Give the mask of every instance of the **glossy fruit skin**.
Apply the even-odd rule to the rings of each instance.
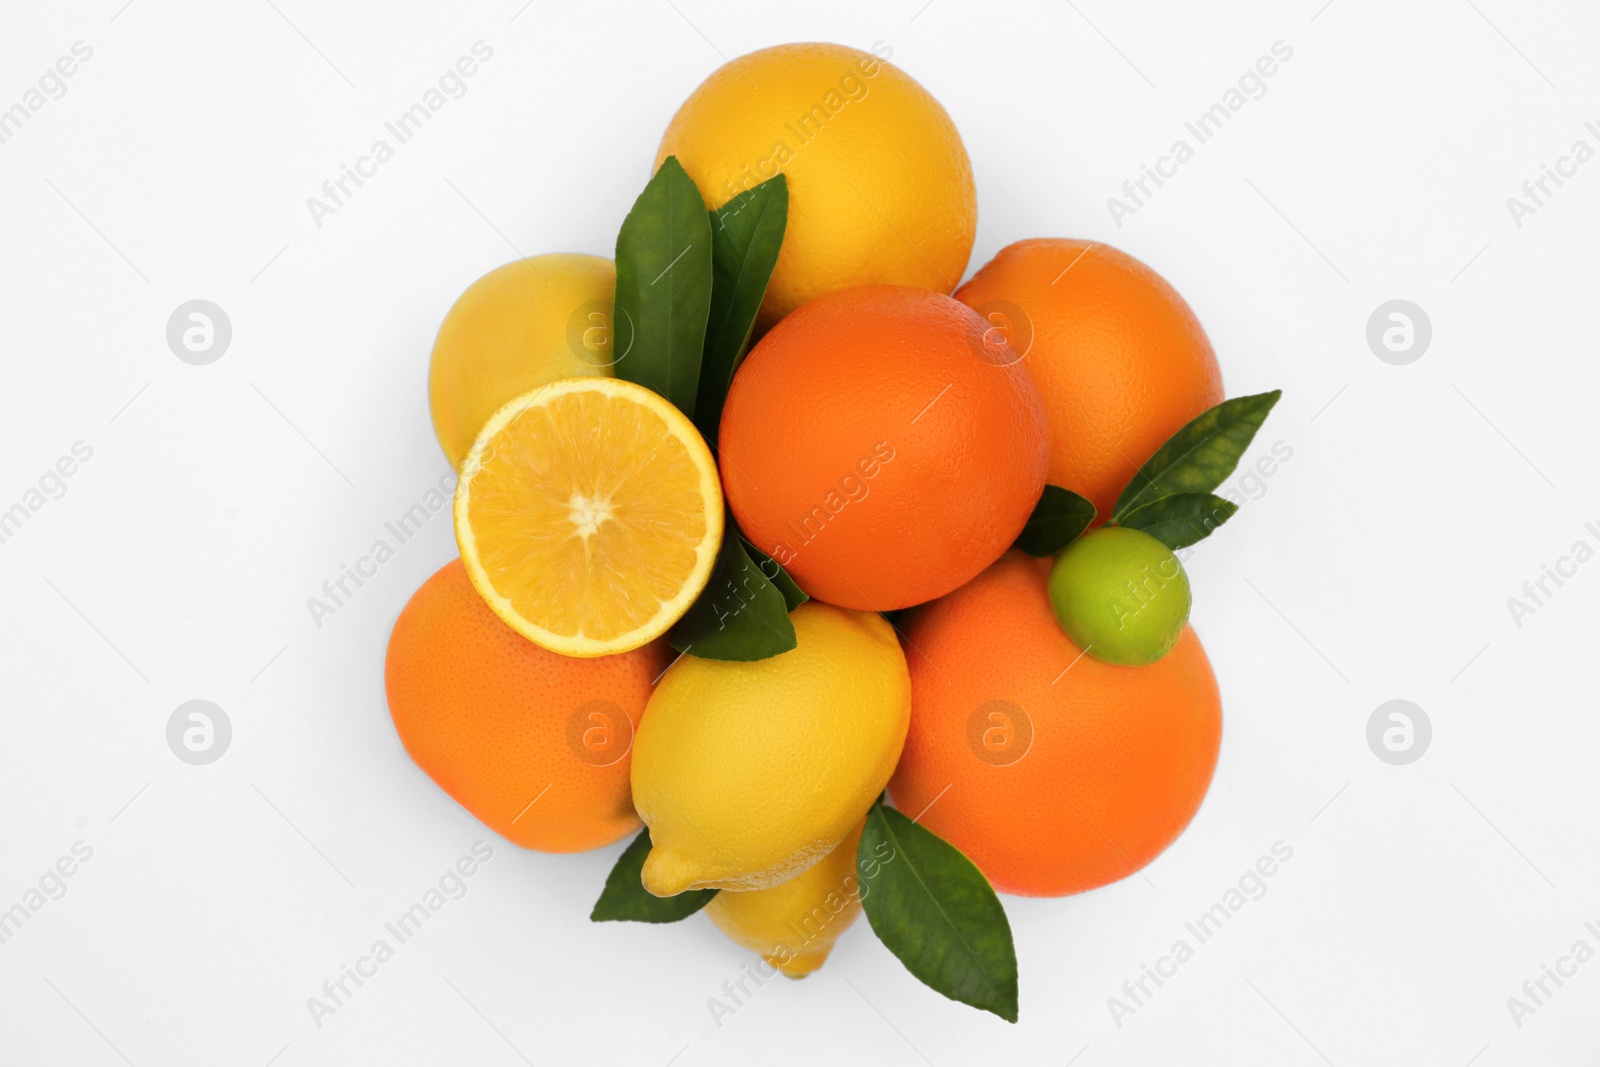
[[[1144,666],[1160,660],[1176,644],[1188,620],[1192,601],[1188,577],[1173,552],[1157,539],[1141,531],[1118,527],[1102,527],[1081,537],[1058,555],[1048,577],[1047,592],[1057,621],[1076,644],[1100,661],[1127,666]]]
[[[809,300],[840,289],[877,284],[911,285],[950,293],[965,272],[976,231],[977,202],[970,162],[957,130],[940,104],[910,76],[874,55],[836,44],[796,43],[762,49],[729,62],[706,79],[681,106],[665,132],[655,164],[675,154],[713,209],[782,171],[789,187],[788,229],[758,320],[758,333]]]
[[[567,658],[545,650],[515,633],[493,614],[474,590],[459,560],[453,560],[425,581],[402,610],[390,636],[385,663],[385,685],[390,713],[408,754],[436,784],[488,827],[521,847],[555,853],[581,852],[609,845],[635,832],[640,824],[629,797],[630,748],[655,678],[671,659],[671,649],[662,641],[620,655],[588,659]]]
[[[613,376],[609,323],[616,280],[612,260],[584,254],[547,254],[510,262],[484,275],[465,290],[444,318],[435,340],[429,371],[430,408],[436,436],[449,462],[458,470],[484,423],[506,402],[552,380],[577,376]]]
[[[793,313],[758,343],[735,374],[720,424],[720,462],[726,498],[746,537],[785,567],[805,592],[826,602],[863,610],[887,611],[918,604],[953,590],[980,572],[1012,544],[1042,493],[1048,457],[1046,409],[1028,370],[1021,363],[983,358],[985,323],[970,309],[946,295],[902,287],[865,287],[824,296]]]
[[[792,879],[767,889],[742,892],[722,890],[703,909],[712,922],[734,942],[761,955],[768,965],[791,978],[801,978],[822,967],[838,938],[858,919],[862,909],[856,865],[858,845],[865,821],[861,822],[828,855]]]
[[[1193,628],[1186,628],[1173,650],[1157,664],[1133,668],[1110,665],[1086,656],[1056,624],[1045,592],[1047,562],[1011,552],[972,583],[902,620],[914,693],[911,729],[890,791],[897,809],[923,813],[920,823],[959,847],[1002,893],[1057,897],[1106,885],[1143,868],[1177,838],[1198,810],[1212,778],[1221,740],[1220,696],[1209,663]]]
[[[875,613],[854,612],[810,600],[791,612],[798,647],[775,657],[749,662],[711,660],[685,655],[673,663],[657,685],[634,746],[632,780],[635,807],[650,829],[652,846],[641,873],[646,890],[668,897],[691,888],[766,889],[788,880],[826,856],[859,823],[891,775],[900,754],[910,710],[910,688],[904,655],[889,623]]]
[[[1051,447],[1048,481],[1086,497],[1096,506],[1098,523],[1108,520],[1115,501],[1139,467],[1180,427],[1224,399],[1222,379],[1212,346],[1190,307],[1160,275],[1139,260],[1107,245],[1089,241],[1043,238],[1017,242],[1003,249],[954,294],[978,310],[1017,347],[1026,349],[1025,359],[1043,394],[1050,421]]]

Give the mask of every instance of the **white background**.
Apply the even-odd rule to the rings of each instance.
[[[1518,228],[1505,202],[1600,119],[1599,15],[1591,5],[1473,0],[1012,4],[955,0],[758,5],[707,0],[315,4],[303,1],[6,3],[0,30],[0,107],[8,107],[80,39],[95,54],[0,152],[1,509],[81,440],[94,455],[0,552],[4,732],[0,750],[0,909],[15,903],[78,840],[94,855],[0,952],[0,1064],[674,1063],[1490,1065],[1592,1063],[1600,1047],[1600,961],[1586,965],[1518,1028],[1505,1002],[1600,920],[1594,664],[1600,561],[1588,564],[1518,628],[1505,602],[1600,520],[1592,446],[1600,161],[1590,163]],[[1022,969],[1019,1025],[944,1000],[913,980],[861,922],[809,981],[769,984],[718,1028],[706,1005],[750,958],[698,916],[672,927],[587,922],[617,848],[574,858],[523,853],[482,830],[406,760],[385,711],[380,672],[388,629],[407,596],[455,550],[441,515],[318,629],[305,603],[447,471],[427,421],[425,370],[434,328],[465,284],[521,252],[609,253],[675,105],[724,58],[785,40],[885,43],[961,128],[976,171],[981,216],[973,269],[1013,239],[1053,234],[1108,240],[1153,264],[1188,298],[1216,344],[1230,395],[1284,388],[1255,452],[1281,440],[1294,454],[1191,563],[1199,628],[1224,689],[1226,731],[1214,788],[1190,830],[1140,877],[1069,900],[1006,899]],[[316,1027],[305,1004],[480,837],[495,858],[341,1010]],[[481,38],[495,53],[455,100],[320,229],[305,204]],[[1294,58],[1139,212],[1115,225],[1104,203],[1281,39]],[[1107,1004],[1280,839],[1294,858],[1138,1012],[1115,1023]],[[219,763],[192,768],[166,747],[167,716],[191,698],[215,700],[232,717],[233,746]],[[219,303],[233,323],[232,347],[209,367],[180,363],[164,340],[168,314],[194,297]],[[1381,763],[1364,739],[1369,714],[1392,697],[1416,701],[1433,721],[1432,748],[1409,767]],[[1432,347],[1408,367],[1380,363],[1365,342],[1367,316],[1391,298],[1414,300],[1432,319]]]

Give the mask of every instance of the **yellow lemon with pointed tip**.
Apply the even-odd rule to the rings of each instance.
[[[449,462],[458,470],[484,424],[507,401],[554,380],[577,376],[612,376],[611,316],[616,274],[611,259],[583,254],[545,254],[507,263],[478,279],[457,299],[440,326],[432,352],[429,377],[430,409],[436,436]]]
[[[789,880],[826,856],[856,827],[893,772],[905,738],[910,716],[909,671],[895,631],[881,615],[808,601],[791,612],[798,647],[768,659],[741,662],[682,657],[665,672],[648,703],[632,752],[632,791],[636,809],[650,830],[652,848],[641,871],[644,888],[661,897],[696,888],[765,889]]]
[[[858,844],[864,825],[864,819],[827,856],[790,880],[767,889],[739,892],[726,890],[718,893],[703,909],[712,922],[732,941],[761,955],[768,965],[791,978],[803,978],[823,965],[839,937],[856,921],[862,909],[856,865]]]

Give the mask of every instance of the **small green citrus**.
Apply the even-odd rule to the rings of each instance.
[[[1175,645],[1188,619],[1192,597],[1187,576],[1173,552],[1160,541],[1141,531],[1120,527],[1106,527],[1081,537],[1058,556],[1048,578],[1048,597],[1059,625],[1086,653],[1107,663],[1139,667],[1159,661]]]

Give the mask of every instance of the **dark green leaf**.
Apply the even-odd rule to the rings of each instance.
[[[1013,1023],[1018,1017],[1018,972],[1012,936],[1003,907],[985,877],[959,850],[897,811],[877,804],[870,810],[858,850],[858,867],[876,861],[874,881],[862,901],[872,930],[916,978],[944,996],[993,1013]],[[885,850],[892,850],[893,861],[884,861]]]
[[[750,340],[758,312],[782,243],[787,222],[788,194],[785,176],[780,174],[744,192],[711,214],[712,284],[710,311],[695,417],[705,439],[715,444],[723,403],[734,374]]]
[[[791,612],[801,604],[806,602],[809,598],[778,563],[748,541],[741,537],[746,553],[761,571],[782,593],[787,610]]]
[[[1094,520],[1097,511],[1090,501],[1067,489],[1053,485],[1046,485],[1040,500],[1016,541],[1016,546],[1032,556],[1049,556],[1058,553],[1084,532]]]
[[[630,921],[665,923],[680,921],[699,910],[716,894],[717,890],[692,890],[670,897],[657,897],[645,890],[641,878],[642,867],[651,847],[649,830],[640,832],[624,851],[609,874],[604,888],[591,913],[591,921]]]
[[[1118,524],[1133,510],[1174,493],[1209,493],[1231,474],[1270,410],[1281,396],[1281,389],[1266,393],[1230,399],[1197,416],[1172,436],[1140,469],[1116,503],[1111,521]]]
[[[766,577],[750,557],[730,518],[715,568],[704,592],[669,633],[669,643],[677,650],[703,658],[745,661],[764,659],[796,648],[797,640],[783,592]]]
[[[656,391],[692,418],[694,413],[711,296],[712,256],[710,219],[699,191],[674,156],[667,158],[643,191],[621,226],[616,245],[616,274],[614,359],[618,376]]]
[[[1119,525],[1145,532],[1175,551],[1204,539],[1237,511],[1238,506],[1230,501],[1210,493],[1179,493],[1164,497],[1131,511]]]

